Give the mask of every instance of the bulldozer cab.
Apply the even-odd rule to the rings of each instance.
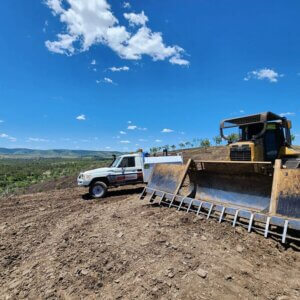
[[[274,162],[279,156],[280,151],[282,147],[291,145],[290,130],[290,122],[285,118],[270,112],[258,114],[238,118],[228,119],[221,122],[220,129],[221,135],[224,139],[229,140],[229,137],[224,134],[224,129],[239,127],[239,141],[230,145],[230,160],[267,161]],[[247,151],[248,155],[244,155],[243,151]],[[245,142],[249,142],[248,148]],[[253,145],[251,150],[250,145]],[[255,152],[257,153],[250,153]]]
[[[262,145],[263,159],[265,161],[270,161],[274,162],[276,158],[278,158],[281,147],[285,145],[285,140],[284,131],[281,123],[272,122],[267,124],[266,132],[259,138],[255,139],[253,138],[258,135],[263,129],[264,125],[262,123],[247,125],[249,126],[239,126],[240,134],[239,134],[241,142],[250,141],[254,141],[258,145]]]

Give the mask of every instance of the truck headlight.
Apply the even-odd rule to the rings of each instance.
[[[84,177],[85,180],[89,180],[92,179],[92,176],[87,174],[85,174]]]

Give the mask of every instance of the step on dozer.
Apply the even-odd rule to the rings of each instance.
[[[221,126],[221,134],[224,138],[222,130],[225,122],[237,124],[242,134],[246,132],[250,136],[250,141],[245,136],[237,142],[229,144],[230,150],[230,156],[227,161],[189,160],[186,165],[155,165],[151,179],[141,195],[142,200],[148,195],[149,201],[153,202],[158,199],[159,203],[198,214],[205,214],[207,218],[214,217],[220,222],[227,220],[231,222],[233,226],[239,225],[246,226],[249,232],[253,230],[263,233],[265,237],[270,235],[279,236],[283,244],[288,239],[300,241],[300,181],[299,154],[290,148],[289,133],[290,125],[286,119],[271,113],[257,115],[222,121]],[[272,136],[279,140],[278,146],[272,140]],[[266,159],[268,155],[273,155],[273,159]],[[258,123],[260,128],[254,128]],[[278,139],[278,133],[282,139]],[[272,143],[272,147],[266,143]]]

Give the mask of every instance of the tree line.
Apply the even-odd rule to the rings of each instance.
[[[202,148],[206,148],[210,147],[214,145],[216,146],[220,146],[221,145],[223,141],[222,137],[220,135],[213,137],[213,144],[210,139],[206,138],[201,139],[195,138],[191,141],[182,142],[177,145],[174,144],[172,145],[167,144],[163,146],[155,147],[150,148],[150,152],[153,154],[163,151],[165,149],[169,151],[181,150],[191,148],[198,148],[198,147]],[[239,140],[239,135],[235,133],[233,133],[228,136],[228,144],[236,142]],[[293,142],[295,139],[295,135],[291,134],[291,138]]]

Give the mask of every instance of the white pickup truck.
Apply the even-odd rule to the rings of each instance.
[[[148,157],[142,152],[132,154],[128,154],[117,157],[113,162],[110,167],[95,169],[80,173],[77,180],[79,186],[89,187],[89,194],[95,198],[104,198],[109,187],[115,187],[130,184],[147,183],[150,177],[155,164],[182,164],[183,160],[181,156],[170,156]]]

